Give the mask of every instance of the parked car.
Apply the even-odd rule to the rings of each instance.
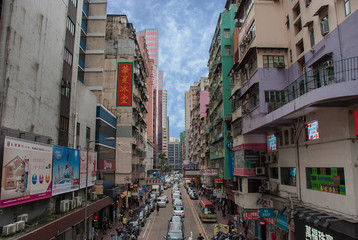
[[[178,200],[178,199],[173,202],[173,207],[178,206],[183,206],[183,204],[182,200]]]
[[[182,199],[180,194],[174,194],[172,198],[172,202],[174,203],[175,199],[177,199],[181,200]]]
[[[184,212],[184,207],[182,206],[175,206],[173,209],[173,215],[184,217],[185,217]]]
[[[166,201],[163,199],[158,199],[157,204],[159,207],[164,208],[166,207]]]
[[[173,217],[168,221],[171,222],[183,222],[182,218],[180,217],[182,216],[176,215],[175,216],[171,216]]]
[[[133,231],[136,236],[138,236],[141,230],[141,224],[139,220],[140,219],[134,219],[130,221],[129,220],[127,228]]]
[[[133,211],[132,214],[132,219],[138,219],[140,223],[141,226],[144,227],[146,220],[146,218],[145,211],[141,209],[137,209]]]
[[[189,195],[192,200],[197,200],[198,198],[198,194],[195,192],[193,192],[190,194]]]
[[[139,208],[144,210],[145,216],[148,217],[150,215],[151,211],[148,205],[149,204],[144,204],[139,207]]]
[[[186,239],[184,236],[184,224],[180,222],[170,222],[168,225],[168,231],[167,235],[162,238],[167,239],[174,240],[172,239],[178,240],[182,240]]]
[[[157,199],[164,199],[166,202],[167,204],[169,202],[168,197],[165,195],[161,196]]]

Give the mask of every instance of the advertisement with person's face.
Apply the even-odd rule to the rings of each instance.
[[[52,171],[52,156],[53,150],[52,146],[18,139],[14,138],[6,137],[4,143],[4,149],[2,171],[1,194],[0,207],[7,207],[51,197],[52,187],[51,177]]]

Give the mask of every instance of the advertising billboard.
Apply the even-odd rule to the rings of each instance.
[[[52,187],[51,177],[52,171],[52,155],[53,151],[52,146],[18,139],[14,138],[6,137],[4,143],[4,147],[2,173],[0,207],[2,208],[42,199],[51,197]]]
[[[77,190],[79,189],[80,181],[80,176],[79,178],[80,172],[80,151],[76,149],[71,149],[66,147],[54,145],[53,154],[53,178],[52,191],[52,195],[56,195]]]
[[[92,151],[88,152],[88,154],[89,159],[88,164],[88,170],[87,187],[92,186],[95,184],[97,171],[97,152],[91,152]],[[86,158],[87,160],[87,151],[80,151],[80,188],[85,188],[86,186],[86,179],[87,163]]]

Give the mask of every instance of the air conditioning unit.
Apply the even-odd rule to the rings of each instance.
[[[78,196],[74,198],[76,200],[76,204],[78,207],[82,205],[82,197],[80,196]]]
[[[13,224],[9,224],[5,226],[3,226],[3,229],[2,234],[6,236],[9,235],[16,233],[16,225],[14,222]]]
[[[91,192],[90,197],[91,200],[93,201],[97,199],[97,193],[95,192]]]
[[[275,192],[279,191],[278,190],[278,184],[274,182],[270,182],[270,191]]]
[[[270,188],[269,185],[270,184],[267,180],[263,185],[259,186],[259,192],[262,193],[269,191]]]
[[[255,171],[256,175],[265,175],[265,167],[259,167],[255,168]]]
[[[28,222],[28,214],[24,214],[17,216],[17,221],[23,221]]]
[[[21,220],[23,221],[18,221],[13,224],[16,224],[16,230],[17,232],[21,231],[25,229],[25,221]]]
[[[285,66],[284,62],[275,62],[274,65],[276,68],[285,68]]]
[[[71,199],[73,200],[70,200],[70,209],[75,209],[77,206],[77,201],[75,199]]]
[[[60,212],[64,212],[69,211],[69,209],[70,205],[69,200],[65,199],[67,200],[62,200],[60,203]]]

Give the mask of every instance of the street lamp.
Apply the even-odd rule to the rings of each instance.
[[[90,143],[95,142],[95,143],[100,141],[101,140],[108,141],[112,141],[116,139],[113,137],[108,137],[108,138],[96,140],[87,140],[86,147],[87,151],[86,164],[86,175],[85,192],[85,231],[85,235],[84,239],[86,240],[87,238],[87,212],[88,194],[88,188],[87,190],[88,184],[88,169],[89,151],[89,147]]]

